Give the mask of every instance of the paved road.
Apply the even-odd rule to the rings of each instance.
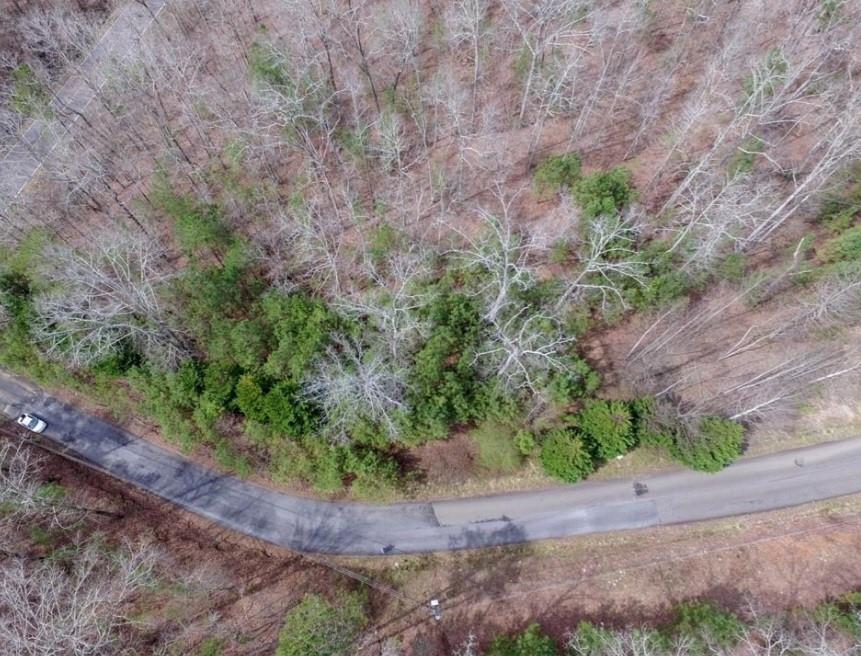
[[[149,29],[166,4],[168,0],[146,0],[145,6],[136,0],[131,0],[117,8],[98,42],[67,79],[51,103],[52,113],[68,122],[75,122],[94,99],[108,78],[111,61],[128,53],[133,42]],[[31,121],[19,140],[0,161],[0,205],[12,203],[40,168],[43,161],[64,137],[66,132],[60,121],[36,119]]]
[[[638,495],[633,480],[592,482],[540,491],[423,503],[405,503],[383,506],[326,502],[279,493],[209,470],[63,403],[20,380],[0,374],[0,410],[12,418],[24,407],[44,418],[50,424],[44,436],[106,472],[233,530],[298,551],[358,555],[379,553],[383,545],[394,545],[393,553],[412,553],[470,548],[687,522],[774,509],[861,491],[861,439],[841,441],[742,461],[715,475],[681,471],[645,477],[636,482],[649,490]]]

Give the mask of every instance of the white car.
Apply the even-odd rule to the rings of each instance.
[[[41,433],[47,428],[47,423],[42,419],[34,415],[27,413],[19,415],[15,422],[27,429],[35,433]]]

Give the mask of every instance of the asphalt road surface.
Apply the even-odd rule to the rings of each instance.
[[[0,160],[0,206],[14,201],[41,167],[42,163],[62,140],[67,132],[64,124],[74,123],[96,97],[98,92],[108,79],[111,61],[123,57],[131,50],[132,43],[150,28],[168,0],[146,0],[145,5],[137,1],[127,2],[116,9],[101,37],[88,54],[75,68],[49,104],[56,119],[50,120],[38,118],[31,121],[18,140]]]
[[[861,491],[861,439],[845,440],[741,461],[717,474],[678,471],[629,480],[591,482],[539,491],[420,503],[404,503],[381,506],[349,503],[332,503],[279,493],[199,466],[60,401],[16,378],[0,374],[0,409],[11,418],[25,410],[35,413],[49,423],[44,436],[100,470],[172,502],[185,509],[244,534],[298,551],[350,555],[379,554],[384,546],[393,545],[392,554],[454,550],[680,523],[769,510]]]

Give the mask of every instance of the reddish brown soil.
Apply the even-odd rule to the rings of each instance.
[[[450,485],[465,482],[475,475],[474,461],[476,454],[476,448],[474,443],[465,433],[460,433],[448,439],[430,442],[417,448],[412,451],[412,465],[417,471],[422,482],[439,485]]]

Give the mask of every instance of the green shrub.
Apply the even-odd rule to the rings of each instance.
[[[545,197],[561,189],[572,189],[580,179],[581,167],[581,157],[575,153],[550,156],[536,167],[533,177],[533,183],[538,195]]]
[[[636,194],[630,183],[630,172],[626,169],[619,167],[608,171],[597,172],[578,181],[574,187],[574,197],[583,211],[583,215],[587,220],[601,215],[610,215],[622,210],[634,200]]]
[[[272,336],[268,324],[260,318],[254,319],[243,319],[233,323],[229,330],[229,361],[234,362],[245,370],[251,372],[259,372],[266,361],[272,342]]]
[[[480,417],[480,387],[474,363],[474,355],[478,346],[481,333],[481,319],[475,300],[463,294],[443,293],[431,305],[428,312],[433,326],[429,338],[415,356],[408,399],[411,409],[411,431],[418,437],[443,437],[451,424],[463,422]]]
[[[637,444],[645,446],[663,447],[668,448],[673,444],[673,433],[656,419],[656,403],[654,397],[643,397],[629,402],[629,406],[631,413],[634,437]]]
[[[352,649],[360,631],[367,621],[362,598],[355,594],[341,596],[334,605],[317,595],[307,594],[303,600],[288,612],[279,636],[279,641],[275,652],[276,656],[344,656]]]
[[[820,0],[820,10],[818,16],[819,27],[823,30],[827,29],[839,21],[842,16],[844,0]]]
[[[189,360],[180,365],[176,372],[167,376],[170,387],[170,395],[172,402],[176,405],[190,408],[194,406],[203,388],[203,364],[195,360]]]
[[[820,254],[823,259],[828,262],[847,261],[855,261],[861,259],[861,226],[857,226],[846,229],[838,236],[825,243]]]
[[[318,492],[327,493],[334,492],[342,489],[344,485],[345,474],[344,467],[344,449],[333,445],[306,440],[302,442],[308,454],[309,468],[308,476],[309,481]]]
[[[482,418],[505,423],[514,423],[519,417],[521,407],[517,398],[495,379],[477,381],[475,390],[474,415],[476,419]]]
[[[559,239],[552,244],[548,258],[549,262],[552,264],[563,264],[569,261],[574,253],[572,243],[564,239]]]
[[[743,444],[744,427],[732,420],[715,417],[704,417],[699,421],[696,432],[678,430],[671,451],[678,460],[694,469],[709,472],[716,472],[728,465],[741,455]]]
[[[738,148],[736,153],[730,160],[728,167],[728,176],[732,178],[748,173],[753,170],[757,155],[761,154],[765,148],[765,142],[761,139],[757,137],[752,137],[747,140]]]
[[[660,402],[651,397],[643,397],[629,403],[635,439],[641,445],[666,447],[676,460],[694,469],[710,472],[718,471],[734,461],[741,453],[743,446],[744,426],[731,420],[717,417],[705,417],[693,421],[678,416],[677,410],[666,402]]]
[[[221,638],[211,637],[203,641],[198,648],[197,653],[198,656],[221,656],[224,646],[224,642]]]
[[[814,619],[821,624],[836,627],[839,631],[855,641],[861,641],[861,614],[857,604],[853,604],[851,596],[838,602],[828,602],[818,605],[813,613]]]
[[[569,639],[567,645],[568,653],[574,656],[602,656],[605,654],[606,646],[613,636],[613,632],[605,628],[596,626],[592,623],[587,621],[581,621]]]
[[[839,175],[836,186],[838,190],[826,195],[820,208],[818,218],[832,233],[839,234],[852,226],[861,211],[861,163],[856,162]]]
[[[558,652],[552,638],[542,633],[540,627],[536,624],[532,624],[521,634],[515,637],[501,636],[495,639],[488,650],[486,656],[557,656]]]
[[[688,640],[694,649],[694,653],[702,654],[713,653],[715,649],[725,650],[735,645],[741,636],[745,626],[734,614],[722,610],[707,602],[693,602],[683,604],[678,607],[676,617],[671,628],[673,633],[677,636]]]
[[[567,482],[575,482],[589,475],[594,469],[592,458],[582,437],[564,428],[558,428],[549,432],[544,438],[541,445],[540,457],[543,468],[550,475]]]
[[[635,443],[635,437],[632,427],[630,410],[624,401],[593,400],[587,402],[582,410],[577,414],[576,421],[577,427],[588,442],[596,457],[603,460],[607,460],[626,453]]]
[[[619,653],[619,642],[616,638],[618,634],[613,630],[597,626],[587,621],[581,621],[567,642],[567,653],[571,656],[606,656]],[[664,635],[657,631],[642,629],[635,629],[628,631],[633,639],[631,643],[639,645],[635,654],[652,654],[669,656],[671,649],[671,644]]]
[[[248,316],[253,310],[258,297],[265,285],[265,281],[252,269],[249,253],[241,242],[236,242],[222,255],[220,267],[193,260],[175,281],[172,290],[174,305],[183,308],[183,322],[210,361],[233,362],[230,332],[233,325],[232,317]]]
[[[354,445],[371,447],[376,449],[385,450],[391,444],[392,438],[388,430],[376,423],[363,417],[359,417],[352,422],[347,430],[351,440]],[[396,423],[399,418],[403,421],[402,415],[395,418]]]
[[[773,48],[767,55],[764,63],[756,74],[752,73],[743,80],[742,85],[745,96],[745,101],[749,103],[755,103],[772,96],[779,86],[783,85],[786,80],[786,72],[788,68],[788,63],[780,48]]]
[[[31,67],[26,64],[21,64],[10,71],[11,89],[9,104],[13,110],[26,117],[42,114],[50,114],[49,104],[50,94],[48,90],[36,76]]]
[[[551,399],[556,403],[561,405],[569,403],[575,399],[589,396],[600,387],[600,375],[590,367],[585,360],[578,358],[572,358],[570,368],[566,371],[557,371],[550,378],[548,389]]]
[[[659,308],[687,293],[695,283],[680,267],[679,256],[677,252],[669,250],[669,246],[664,241],[652,241],[644,244],[638,256],[643,268],[642,272],[645,283],[641,284],[627,277],[618,280],[628,303],[638,310],[645,310]]]
[[[534,435],[530,431],[523,429],[516,431],[514,438],[514,444],[518,451],[522,456],[527,457],[533,454],[537,446],[537,445]]]
[[[299,383],[307,371],[313,359],[324,350],[332,333],[338,326],[337,317],[325,305],[322,301],[298,294],[286,295],[276,292],[269,292],[262,298],[262,306],[265,320],[271,328],[275,341],[274,349],[270,354],[265,364],[266,373],[276,379],[281,379]]]
[[[726,280],[733,282],[739,282],[743,279],[747,265],[746,256],[742,253],[733,252],[727,255],[719,265],[718,274]]]
[[[49,481],[42,484],[37,488],[35,496],[37,500],[52,504],[59,504],[67,495],[67,489],[61,484],[54,481]]]
[[[470,436],[478,448],[477,460],[480,466],[490,472],[497,473],[509,473],[518,469],[522,463],[522,456],[515,443],[515,435],[511,426],[495,420],[487,420],[470,432]]]
[[[98,375],[115,378],[123,375],[133,368],[142,365],[144,361],[143,356],[127,340],[116,347],[115,352],[91,365],[89,368],[92,373]]]
[[[246,457],[238,453],[225,438],[220,437],[215,441],[213,454],[215,459],[221,466],[230,471],[240,478],[244,478],[250,476],[253,470],[251,463]]]
[[[369,250],[371,257],[375,263],[380,264],[384,263],[386,259],[398,245],[399,237],[398,233],[392,226],[387,223],[381,223],[372,233],[369,246]]]
[[[396,460],[384,453],[373,449],[352,447],[345,450],[343,457],[343,468],[345,473],[352,476],[351,488],[359,496],[363,498],[383,498],[398,491],[401,486],[400,468]]]
[[[368,130],[366,126],[365,127],[359,126],[354,129],[347,128],[342,126],[337,129],[335,136],[336,140],[347,153],[355,160],[360,163],[364,162],[369,150]],[[382,215],[382,212],[377,213]]]
[[[242,375],[236,385],[236,405],[240,412],[248,419],[262,423],[268,423],[268,415],[265,403],[265,395],[261,386],[255,378],[249,374]]]
[[[220,251],[228,247],[232,238],[232,234],[223,221],[221,210],[217,205],[211,204],[190,207],[177,216],[174,229],[178,241],[182,250],[189,254],[193,254],[203,247],[209,248],[216,251]]]
[[[207,401],[222,409],[228,409],[232,402],[241,371],[238,367],[224,363],[212,362],[206,365],[203,377],[203,391],[201,395]]]
[[[274,47],[267,43],[253,42],[249,52],[249,67],[252,79],[259,84],[276,88],[284,88],[289,86],[291,81],[287,67],[287,61],[283,54],[277,51]]]
[[[263,400],[263,404],[266,420],[274,429],[282,434],[296,437],[308,434],[313,430],[317,421],[316,409],[305,400],[298,385],[288,382],[280,382],[273,386],[266,394]]]
[[[315,462],[310,452],[298,443],[282,440],[275,441],[271,439],[271,435],[252,425],[245,428],[251,440],[264,442],[270,450],[271,458],[269,465],[269,470],[275,480],[287,483],[291,483],[297,480],[313,481]]]
[[[645,285],[630,285],[625,292],[625,296],[634,308],[641,311],[663,307],[686,294],[691,288],[691,281],[688,275],[680,270],[668,271],[651,275],[647,274]]]
[[[228,248],[233,240],[233,235],[224,221],[221,208],[217,204],[202,202],[192,195],[180,193],[174,188],[165,172],[161,170],[156,173],[152,189],[149,197],[154,206],[173,219],[173,230],[181,249],[188,255],[196,255],[203,246],[219,252]]]

